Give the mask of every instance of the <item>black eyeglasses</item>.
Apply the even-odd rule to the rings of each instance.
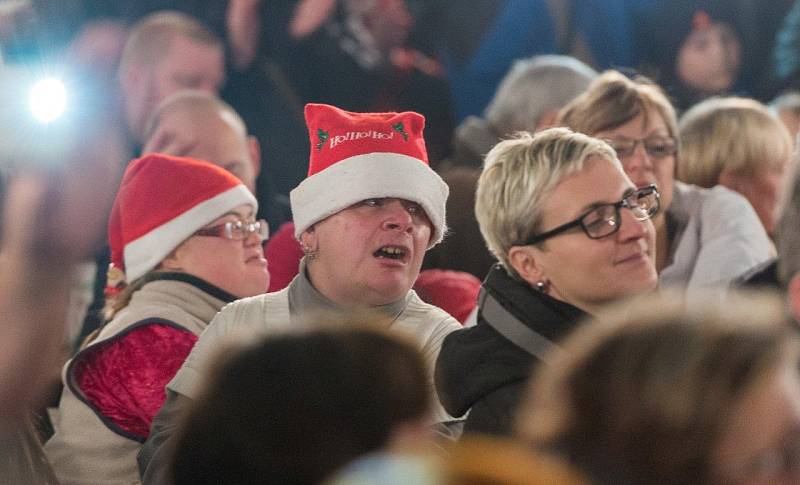
[[[621,224],[621,215],[620,211],[623,207],[629,209],[638,221],[644,221],[651,218],[658,212],[660,205],[660,195],[655,184],[651,184],[632,192],[622,198],[619,202],[597,206],[589,210],[576,219],[550,230],[532,237],[519,245],[530,245],[538,243],[576,227],[580,227],[590,239],[601,239],[618,231]]]
[[[643,139],[635,139],[623,137],[606,139],[605,141],[610,144],[620,159],[627,158],[633,155],[638,144],[642,143],[647,154],[651,157],[658,159],[674,155],[677,151],[677,144],[675,139],[671,137],[657,136],[653,136]]]
[[[248,222],[240,220],[230,221],[208,228],[198,230],[193,234],[201,236],[221,237],[233,240],[243,240],[249,237],[253,233],[257,234],[262,241],[266,240],[269,236],[269,228],[266,220],[260,220]]]

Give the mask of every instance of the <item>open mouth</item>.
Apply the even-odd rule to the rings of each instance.
[[[399,246],[383,246],[373,253],[373,256],[380,258],[384,258],[396,260],[400,261],[404,261],[406,256],[408,252],[406,248]]]

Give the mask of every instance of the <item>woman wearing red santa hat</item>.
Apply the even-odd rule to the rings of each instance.
[[[423,136],[424,118],[416,113],[351,113],[329,105],[309,104],[304,110],[310,138],[309,176],[290,193],[296,236],[304,252],[299,273],[284,290],[238,301],[226,307],[214,320],[168,387],[168,400],[154,421],[153,430],[139,458],[144,483],[160,483],[167,468],[169,446],[164,446],[174,434],[176,415],[195,398],[208,361],[228,334],[236,332],[258,336],[297,326],[305,313],[346,314],[355,309],[370,309],[388,316],[390,330],[409,334],[420,347],[429,367],[429,385],[433,390],[432,369],[444,336],[461,327],[457,321],[441,309],[423,302],[411,288],[418,276],[425,251],[440,242],[446,230],[445,205],[448,193],[447,185],[429,166]],[[452,420],[436,401],[433,421]]]
[[[153,154],[133,161],[127,169],[113,207],[109,225],[109,241],[112,263],[109,273],[110,299],[106,309],[109,321],[66,366],[63,374],[64,388],[55,425],[56,433],[44,447],[61,483],[136,483],[139,478],[135,457],[149,433],[152,418],[165,400],[164,386],[171,379],[208,323],[224,305],[238,298],[260,294],[267,290],[269,278],[261,244],[267,235],[266,221],[254,221],[258,202],[239,180],[223,169],[199,160]]]

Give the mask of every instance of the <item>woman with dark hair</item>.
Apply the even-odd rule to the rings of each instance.
[[[181,427],[172,468],[174,484],[316,484],[347,463],[361,456],[382,450],[398,451],[424,442],[432,401],[426,381],[426,368],[421,354],[411,343],[345,319],[329,329],[274,336],[232,357],[221,365],[217,365],[205,389],[194,402]]]

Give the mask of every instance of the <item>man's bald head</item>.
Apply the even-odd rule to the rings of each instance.
[[[232,107],[218,98],[202,91],[189,90],[177,93],[169,97],[157,107],[147,124],[145,135],[146,144],[143,152],[157,152],[180,156],[187,156],[208,161],[224,168],[238,177],[251,191],[255,191],[255,181],[260,169],[260,152],[256,138],[248,136],[246,127],[242,119]]]

